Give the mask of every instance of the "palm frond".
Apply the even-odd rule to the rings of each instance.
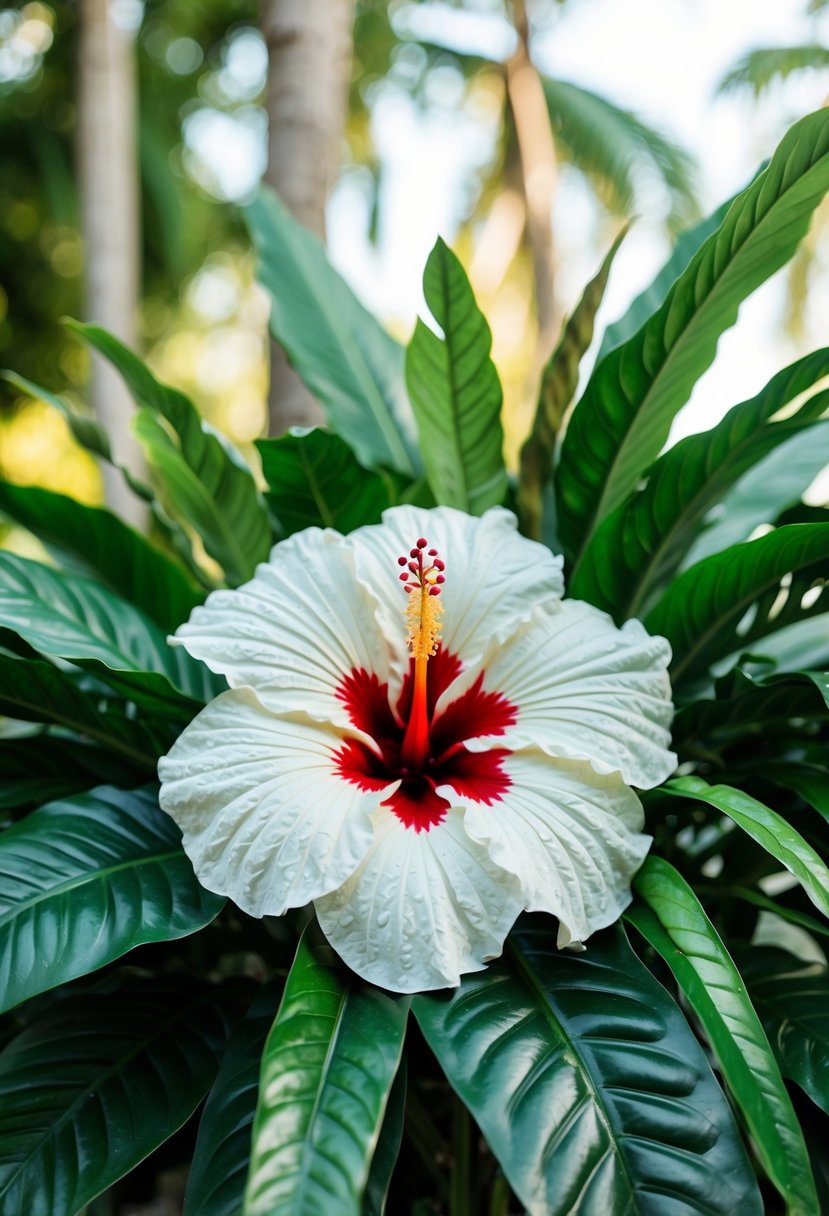
[[[764,48],[757,48],[749,52],[732,67],[719,83],[717,92],[726,93],[748,88],[756,98],[777,80],[784,80],[791,74],[808,69],[821,69],[829,66],[829,48],[819,44],[808,44],[799,46]],[[821,3],[829,3],[829,0],[820,0]]]
[[[599,196],[613,213],[629,218],[636,207],[642,172],[654,172],[671,201],[667,225],[674,230],[685,226],[699,214],[694,184],[696,165],[693,157],[668,137],[632,112],[616,105],[603,96],[570,82],[546,78],[544,82],[545,95],[559,146],[573,164],[589,177]]]

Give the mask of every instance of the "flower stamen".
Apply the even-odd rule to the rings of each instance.
[[[427,703],[427,660],[436,654],[440,641],[440,623],[443,607],[439,599],[444,577],[445,565],[434,548],[427,549],[428,541],[421,536],[406,556],[398,557],[398,564],[406,569],[399,575],[408,597],[406,608],[407,642],[414,659],[414,684],[410,714],[402,745],[401,757],[405,766],[414,771],[420,771],[429,753],[429,727]]]

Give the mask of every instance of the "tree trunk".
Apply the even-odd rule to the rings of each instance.
[[[557,167],[554,139],[541,78],[531,59],[529,48],[529,24],[524,0],[513,0],[513,19],[518,37],[518,49],[506,64],[506,83],[508,103],[512,112],[521,166],[521,175],[527,210],[527,235],[533,261],[539,333],[538,350],[542,361],[548,356],[557,336],[560,320],[555,291],[556,260],[551,213],[557,182]]]
[[[264,0],[262,24],[269,55],[269,72],[267,106],[269,126],[268,167],[265,178],[300,222],[322,238],[325,231],[325,203],[340,164],[350,74],[355,0]],[[323,410],[289,366],[281,348],[272,341],[269,404],[269,433],[278,435],[292,425],[314,426],[324,420]]]
[[[86,315],[89,320],[102,325],[131,347],[136,346],[136,312],[139,288],[139,200],[138,187],[134,31],[115,24],[111,0],[79,0],[79,54],[78,151],[83,233],[85,245]],[[95,413],[110,436],[115,459],[140,476],[144,468],[140,452],[128,429],[133,402],[116,371],[96,353],[92,358],[91,399]],[[119,472],[108,465],[103,469],[107,503],[135,525],[145,522],[144,508],[126,488]]]

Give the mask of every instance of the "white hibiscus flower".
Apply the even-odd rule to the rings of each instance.
[[[522,909],[547,911],[559,919],[558,945],[576,944],[616,920],[630,899],[629,883],[648,850],[641,805],[630,787],[651,788],[671,775],[669,646],[632,620],[619,630],[607,615],[584,603],[562,600],[561,560],[516,532],[514,516],[499,508],[475,519],[453,509],[400,507],[348,536],[312,528],[278,544],[250,582],[237,590],[214,592],[173,639],[228,679],[231,688],[200,712],[159,765],[162,806],[182,828],[184,847],[201,882],[254,916],[277,915],[313,900],[322,930],[349,967],[388,990],[412,992],[451,986],[501,953],[506,935]]]

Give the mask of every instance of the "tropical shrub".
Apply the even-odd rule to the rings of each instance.
[[[104,511],[41,489],[0,484],[0,510],[49,550],[48,564],[0,551],[0,1211],[6,1216],[112,1211],[113,1186],[152,1153],[158,1168],[190,1159],[185,1216],[264,1216],[273,1213],[751,1213],[829,1211],[829,509],[804,505],[801,492],[827,458],[829,348],[797,360],[712,428],[662,452],[670,427],[743,301],[792,255],[829,186],[829,115],[824,110],[797,123],[759,174],[728,206],[681,237],[667,265],[621,320],[606,331],[595,366],[573,402],[615,246],[563,329],[545,372],[516,485],[502,463],[497,374],[489,358],[489,333],[459,262],[440,241],[425,267],[425,297],[442,335],[420,323],[406,350],[375,323],[328,264],[319,245],[264,193],[247,210],[275,332],[331,425],[258,442],[262,478],[134,355],[99,328],[73,328],[118,368],[137,401],[136,426],[152,479],[128,479],[153,516],[152,540]],[[189,781],[185,812],[197,821],[218,767],[270,762],[242,705],[280,713],[306,741],[321,725],[295,686],[260,678],[276,709],[238,674],[264,662],[253,635],[236,653],[237,669],[210,668],[167,637],[196,635],[211,602],[236,611],[275,552],[304,552],[306,528],[325,527],[327,551],[356,553],[335,536],[380,523],[384,509],[403,508],[412,519],[504,519],[503,505],[519,513],[514,553],[563,553],[567,597],[560,605],[559,566],[539,555],[555,603],[525,605],[601,621],[608,672],[625,650],[619,638],[664,638],[671,644],[674,766],[652,710],[660,766],[640,782],[650,847],[620,921],[589,935],[584,952],[557,949],[557,918],[549,910],[518,917],[500,955],[454,986],[375,986],[343,965],[307,908],[259,919],[198,882],[205,855],[159,805],[159,757],[180,755],[205,705],[233,707],[227,724],[199,734],[200,750],[161,765],[165,788]],[[628,724],[648,717],[634,682],[615,704],[618,738],[608,738],[589,779],[598,787],[593,844],[582,850],[586,869],[601,857]],[[67,415],[77,440],[103,460],[112,460],[108,437],[64,401],[9,375]],[[233,836],[209,846],[231,872],[257,841]],[[402,580],[418,578],[427,537],[413,538]],[[427,898],[404,911],[429,942]],[[513,919],[529,905],[502,870]],[[258,777],[246,792],[248,812],[265,805]],[[292,640],[314,622],[298,607]],[[293,583],[277,579],[274,595],[290,597]]]

